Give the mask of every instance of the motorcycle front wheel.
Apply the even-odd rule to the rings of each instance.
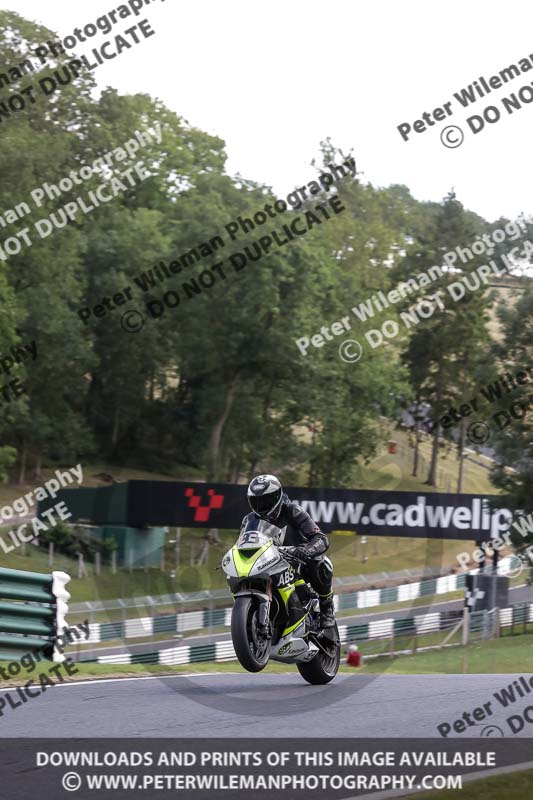
[[[267,665],[270,656],[271,640],[260,636],[258,630],[258,601],[252,596],[237,597],[232,611],[231,624],[231,633],[233,645],[239,662],[248,672],[259,672]]]

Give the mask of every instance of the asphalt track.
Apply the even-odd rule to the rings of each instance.
[[[428,738],[440,736],[436,726],[451,722],[491,701],[491,715],[467,728],[459,737],[500,735],[513,736],[506,719],[533,704],[533,692],[504,709],[492,695],[520,675],[340,675],[329,686],[311,687],[296,674],[270,674],[266,671],[260,674],[234,673],[105,680],[65,684],[52,688],[16,709],[4,707],[0,722],[0,737],[34,737],[38,719],[40,737],[80,737],[274,737],[300,735],[304,737],[331,737]],[[526,723],[519,736],[533,736],[533,724]]]
[[[227,628],[224,632],[216,634],[211,633],[189,636],[175,636],[169,639],[137,643],[132,639],[123,644],[110,647],[84,647],[79,650],[83,655],[85,660],[105,655],[154,652],[158,650],[185,645],[205,644],[220,641],[229,640],[229,631]],[[376,611],[362,614],[337,617],[339,624],[360,624],[381,619],[400,618],[431,613],[436,611],[461,610],[465,604],[463,599],[448,601],[439,601],[422,606],[415,606],[407,604],[396,610]],[[509,603],[514,604],[533,602],[533,586],[524,585],[510,590]],[[77,658],[78,649],[72,648],[73,655]]]

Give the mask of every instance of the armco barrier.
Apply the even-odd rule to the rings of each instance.
[[[62,662],[65,657],[56,647],[57,639],[63,636],[66,625],[65,617],[67,612],[70,595],[65,588],[71,577],[63,572],[54,571],[51,575],[0,568],[0,660],[13,660],[29,652],[41,651],[43,655],[57,662]],[[3,602],[9,599],[16,602]]]
[[[90,637],[86,644],[92,644],[104,641],[150,636],[165,632],[180,633],[199,631],[215,627],[229,627],[231,620],[231,607],[210,609],[174,614],[164,614],[154,617],[147,616],[116,622],[90,624]],[[374,607],[387,603],[410,601],[420,597],[445,594],[465,587],[466,574],[454,574],[419,582],[373,590],[366,590],[336,595],[334,599],[336,611],[342,611],[362,609]]]
[[[70,604],[69,609],[71,614],[82,614],[84,618],[91,615],[109,611],[123,611],[136,608],[154,611],[159,606],[181,606],[189,604],[205,604],[228,598],[228,589],[203,590],[185,593],[177,592],[171,594],[87,601]],[[427,591],[420,590],[422,594],[431,594],[430,587],[441,574],[449,578],[449,568],[445,567],[438,568],[427,568],[405,569],[393,572],[384,572],[351,576],[335,576],[333,580],[333,588],[336,595],[340,595],[344,593],[343,587],[362,583],[371,585],[376,583],[395,582],[400,583],[402,578],[412,581],[420,578],[420,583],[408,583],[404,587],[428,587]],[[392,600],[384,599],[379,602],[392,602],[395,589],[400,587],[396,585],[384,590],[375,590],[374,593],[385,592],[382,596],[388,598],[387,592],[392,592]],[[360,592],[350,592],[352,596]],[[423,578],[427,573],[428,579]]]
[[[90,623],[89,628],[90,632],[89,637],[85,643],[90,644],[118,639],[136,638],[157,635],[164,633],[184,633],[204,630],[215,627],[229,627],[231,620],[231,608],[224,608],[220,609],[208,609],[178,614],[163,614],[156,617],[140,617],[127,620],[107,623]]]
[[[372,590],[365,590],[341,594],[336,597],[336,610],[344,610],[368,608],[390,603],[410,601],[421,597],[445,594],[464,588],[467,574],[452,574],[436,578],[395,586]]]
[[[394,618],[352,625],[338,625],[342,645],[343,644],[404,636],[421,636],[431,633],[450,630],[462,618],[463,610],[453,610],[409,617],[401,619]],[[122,654],[101,656],[94,659],[78,659],[78,661],[96,662],[103,664],[156,664],[179,665],[209,661],[217,662],[235,660],[236,658],[231,639],[206,644],[190,645],[144,653]],[[499,611],[500,627],[508,627],[517,624],[533,623],[533,604],[520,604]],[[484,612],[474,612],[471,616],[471,629],[474,631],[482,629]]]

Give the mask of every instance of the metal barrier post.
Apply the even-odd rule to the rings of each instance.
[[[62,651],[58,646],[58,641],[64,642],[63,636],[66,626],[66,616],[70,595],[65,588],[71,577],[64,572],[56,571],[50,575],[39,573],[0,568],[0,646],[4,649],[0,656],[7,659],[18,658],[26,653],[39,651],[56,662],[62,662],[65,658]],[[24,602],[3,602],[4,599]]]
[[[465,605],[463,615],[463,629],[462,642],[463,646],[468,645],[469,641],[470,616],[469,607]]]

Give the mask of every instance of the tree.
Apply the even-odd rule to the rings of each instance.
[[[440,205],[431,204],[427,209],[426,226],[420,228],[418,239],[408,246],[405,258],[398,267],[395,274],[398,280],[407,279],[434,266],[440,267],[443,274],[420,294],[431,301],[429,318],[427,307],[415,305],[422,297],[409,297],[402,306],[407,310],[414,305],[413,328],[402,358],[409,371],[414,391],[419,400],[431,404],[433,420],[435,424],[456,399],[462,399],[475,380],[476,368],[486,356],[488,343],[487,318],[488,299],[482,291],[465,291],[464,296],[454,303],[447,288],[461,277],[470,276],[482,262],[476,257],[466,264],[461,264],[460,273],[449,271],[444,262],[444,254],[460,246],[464,247],[483,231],[483,221],[465,210],[452,191]],[[426,483],[431,486],[437,486],[437,472],[440,426],[436,424],[433,428],[431,458]],[[461,469],[464,446],[464,425],[462,425],[458,445],[460,465],[457,490],[461,491],[462,475]]]
[[[531,412],[531,384],[516,382],[511,396],[504,394],[494,413],[503,412],[501,419],[505,427],[492,439],[497,455],[497,462],[491,473],[491,479],[495,486],[506,494],[506,503],[510,508],[523,511],[527,515],[533,511],[533,418]],[[500,374],[509,373],[513,376],[528,369],[533,351],[533,289],[528,286],[513,308],[501,308],[499,314],[503,327],[503,340],[496,350],[501,366]],[[515,528],[511,528],[512,542],[520,550],[533,543],[533,526],[527,536],[521,536]],[[511,401],[516,414],[512,415],[510,411]]]

